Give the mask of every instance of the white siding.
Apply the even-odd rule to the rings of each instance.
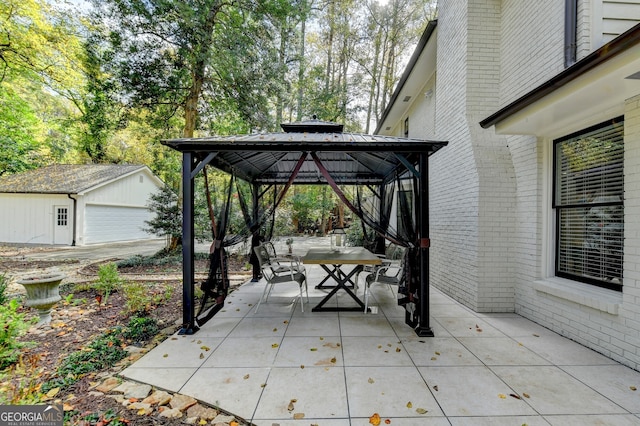
[[[71,244],[71,234],[73,227],[69,225],[69,234],[65,242],[55,241],[54,236],[55,213],[54,206],[66,206],[71,214],[73,210],[73,201],[65,195],[27,194],[12,194],[2,193],[0,197],[0,241],[10,243],[51,244],[58,243]]]

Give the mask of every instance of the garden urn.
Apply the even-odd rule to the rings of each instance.
[[[22,278],[16,281],[25,287],[26,291],[26,305],[37,310],[39,318],[38,326],[49,324],[51,320],[51,310],[56,303],[62,299],[59,293],[59,286],[61,282],[66,276],[60,273],[46,273]]]

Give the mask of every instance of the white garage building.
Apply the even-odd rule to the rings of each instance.
[[[143,231],[144,222],[152,218],[153,214],[147,206],[150,195],[163,186],[163,182],[151,172],[148,167],[140,165],[54,165],[18,174],[0,177],[0,242],[11,243],[70,245],[84,245],[120,241],[127,241],[154,238],[154,236]]]

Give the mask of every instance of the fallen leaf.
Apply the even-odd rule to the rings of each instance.
[[[63,409],[65,412],[72,411],[76,408],[72,405],[65,403],[63,405]]]
[[[396,352],[401,352],[401,350],[398,346],[396,349]]]
[[[201,346],[201,349],[205,351],[209,351],[210,349],[209,347],[205,346]]]
[[[228,424],[231,426],[239,426],[239,423],[238,422],[234,420],[235,421],[232,421]],[[206,422],[205,423],[206,425]]]
[[[433,388],[436,392],[439,390],[438,385],[434,385]]]
[[[530,395],[527,393],[523,393],[522,395],[526,398],[530,398]]]
[[[414,411],[416,411],[416,413],[421,414],[425,414],[429,411],[427,410],[422,408],[418,408]]]
[[[435,355],[440,356],[440,352],[436,351],[435,354]]]
[[[288,405],[287,410],[290,412],[294,410],[295,409],[294,404],[294,400],[291,400]]]
[[[163,354],[164,359],[165,358],[168,357],[168,354]]]
[[[501,393],[497,395],[500,397],[498,398],[505,399],[507,398],[507,395]]]
[[[374,383],[374,379],[370,378],[368,379],[368,383],[373,384]]]
[[[290,322],[288,320],[284,320],[283,322],[284,324],[288,324]]]
[[[278,348],[279,346],[279,344],[278,343],[274,343],[273,345],[272,343],[272,348]]]
[[[46,394],[47,397],[52,398],[57,395],[60,390],[59,386],[48,391]]]
[[[516,399],[521,399],[521,397],[519,395],[515,394],[511,393],[513,394],[508,395]]]
[[[389,419],[385,419],[385,424],[391,424],[391,420]]]
[[[197,340],[197,344],[201,344],[203,342],[201,340]]]
[[[330,362],[335,364],[337,361],[336,357],[332,357],[334,358],[331,358]]]
[[[635,391],[638,389],[634,386],[630,386],[630,390]]]
[[[279,329],[275,328],[274,327],[273,332],[277,332],[277,330]]]
[[[250,378],[250,376],[251,375],[247,374],[243,377],[244,379],[245,380],[246,380]]]
[[[142,408],[137,411],[137,415],[138,415],[142,416],[145,415],[145,410],[146,409]]]
[[[377,426],[380,425],[381,420],[380,417],[378,413],[374,413],[369,419],[369,423],[373,425],[373,426]]]
[[[317,348],[311,348],[310,351],[317,351]]]
[[[302,419],[306,416],[305,415],[304,413],[296,413],[293,415],[293,419],[297,420]]]
[[[537,334],[533,334],[534,337],[541,337]]]
[[[436,358],[435,356],[431,358],[432,361],[436,361],[437,360],[437,356]]]
[[[207,421],[203,419],[200,419],[198,423],[199,425],[203,426],[207,424]]]
[[[409,401],[406,405],[407,408],[412,408],[412,402]]]
[[[129,404],[130,403],[133,403],[138,402],[138,398],[132,397],[128,399]]]
[[[300,368],[303,369],[306,367],[303,365],[301,365]]]
[[[199,357],[200,359],[204,359],[204,354],[202,353],[200,353]]]

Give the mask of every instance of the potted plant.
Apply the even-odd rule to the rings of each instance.
[[[16,281],[25,287],[26,293],[26,305],[37,310],[39,317],[38,326],[44,325],[50,323],[51,319],[51,310],[56,303],[62,299],[59,293],[59,286],[61,282],[66,276],[63,273],[53,272],[24,277]]]
[[[289,238],[285,241],[288,247],[288,253],[291,254],[292,254],[292,250],[293,238]]]

